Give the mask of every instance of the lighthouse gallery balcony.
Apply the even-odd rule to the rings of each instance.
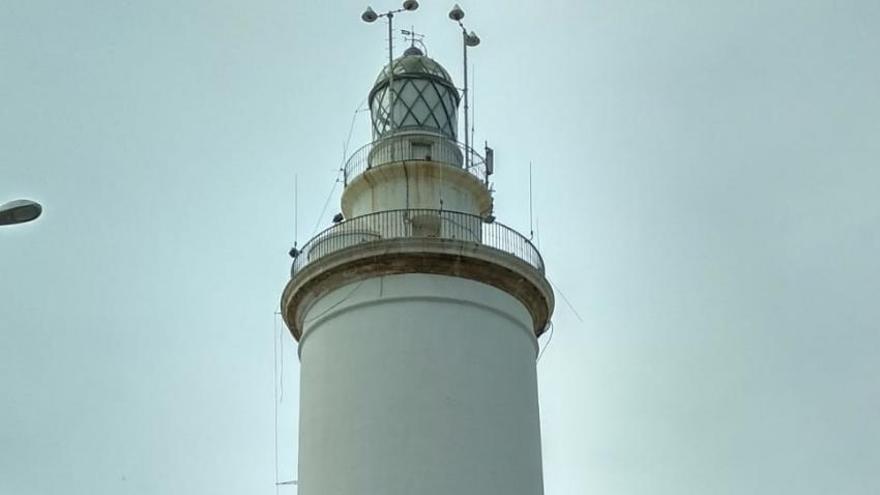
[[[533,316],[535,334],[540,335],[546,330],[553,305],[552,291],[544,276],[544,262],[538,250],[528,239],[515,230],[497,222],[488,223],[480,216],[466,213],[431,209],[400,209],[381,211],[347,219],[321,232],[304,245],[293,262],[290,282],[284,296],[288,308],[308,307],[308,300],[321,293],[321,287],[377,276],[405,273],[429,273],[468,278],[501,288],[515,296],[527,306]],[[294,337],[299,339],[302,331],[302,313],[292,312],[283,314]]]
[[[346,220],[323,231],[310,240],[301,250],[293,263],[291,275],[295,277],[305,266],[332,254],[345,250],[360,247],[364,244],[393,240],[422,240],[433,242],[451,241],[494,251],[502,255],[512,256],[527,263],[543,274],[544,264],[539,252],[531,242],[515,230],[497,222],[486,223],[480,216],[459,212],[425,209],[402,209],[377,212]]]

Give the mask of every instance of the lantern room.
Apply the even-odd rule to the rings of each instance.
[[[455,142],[457,134],[457,111],[460,99],[459,93],[447,71],[437,62],[425,55],[419,48],[412,46],[405,51],[403,56],[394,60],[381,71],[368,97],[371,112],[373,137],[375,141],[403,132],[412,132],[438,134]]]

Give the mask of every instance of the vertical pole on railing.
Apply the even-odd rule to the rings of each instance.
[[[530,230],[530,234],[529,241],[533,238],[534,234],[533,223],[533,213],[532,190],[532,163],[530,160],[529,167],[529,176],[528,174],[529,182],[529,214]]]
[[[464,123],[465,145],[465,168],[470,169],[469,158],[469,149],[468,114],[469,110],[468,97],[468,74],[467,67],[468,63],[467,54],[467,34],[462,24],[463,46],[463,53],[464,65],[463,69],[464,79],[464,87],[463,91],[464,101]]]

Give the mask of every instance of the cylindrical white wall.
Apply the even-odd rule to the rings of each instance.
[[[366,172],[349,184],[343,192],[341,207],[347,219],[379,211],[402,209],[440,209],[481,215],[491,209],[491,195],[487,187],[469,172],[442,163],[426,162],[402,162],[380,166]]]
[[[372,278],[333,290],[314,305],[305,316],[304,332],[300,344],[301,376],[299,468],[299,495],[539,495],[543,493],[535,358],[536,346],[531,317],[524,306],[509,294],[479,282],[440,275],[408,274]]]

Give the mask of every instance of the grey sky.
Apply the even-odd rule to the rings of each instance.
[[[582,323],[559,298],[552,343],[539,364],[546,494],[866,494],[880,492],[880,198],[880,64],[880,4],[873,2],[477,2],[462,4],[484,43],[474,50],[477,142],[487,139],[497,152],[496,211],[499,220],[528,234],[528,162],[533,161],[537,236],[551,279],[582,316]],[[363,2],[219,1],[4,0],[0,8],[0,201],[30,196],[46,207],[38,223],[0,229],[0,494],[273,493],[273,317],[290,267],[286,252],[293,240],[293,176],[299,179],[299,242],[308,240],[335,177],[353,113],[385,61],[383,26],[360,23]],[[452,4],[427,0],[397,25],[426,32],[429,52],[460,80],[460,39],[445,13]],[[297,370],[294,342],[286,338],[281,437],[282,480],[295,477]],[[359,113],[349,151],[369,141],[366,113]],[[338,210],[338,186],[320,227]],[[373,2],[377,10],[398,5]]]

